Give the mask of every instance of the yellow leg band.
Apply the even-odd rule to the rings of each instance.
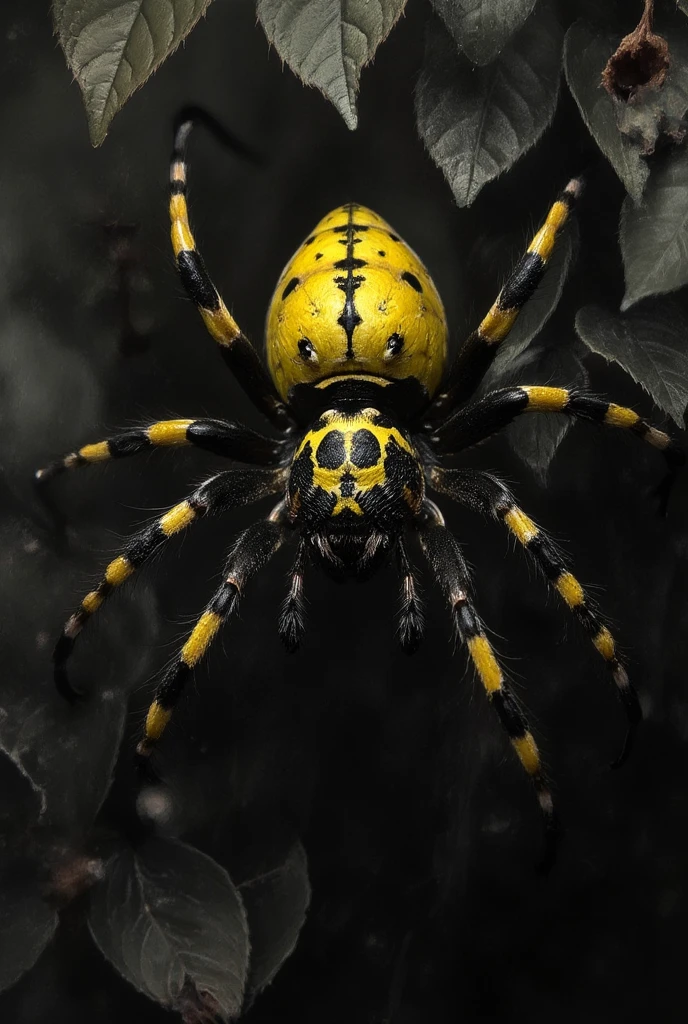
[[[614,660],[616,656],[615,643],[613,638],[609,630],[604,625],[593,639],[594,645],[599,652],[606,660],[610,661]]]
[[[558,591],[569,607],[575,607],[584,604],[585,599],[583,590],[580,584],[572,574],[568,572],[563,572],[555,582],[555,586]]]
[[[535,775],[539,773],[541,766],[540,758],[536,743],[531,733],[527,732],[523,737],[512,739],[512,744],[520,760],[528,774]]]
[[[158,741],[167,726],[172,714],[171,710],[162,708],[155,700],[151,705],[147,714],[145,726],[145,734],[147,739],[153,741]]]
[[[120,585],[126,581],[134,572],[134,568],[125,556],[119,556],[107,566],[105,573],[105,579],[107,583],[115,587]]]
[[[166,536],[170,536],[188,526],[196,517],[196,513],[186,500],[172,508],[172,509],[160,518],[160,527]]]
[[[87,445],[81,448],[78,453],[80,456],[90,462],[97,462],[104,461],[110,458],[109,446],[107,441]]]
[[[514,507],[507,512],[504,517],[504,522],[521,544],[525,545],[539,533],[538,527],[534,523],[521,509]]]
[[[527,392],[529,397],[527,411],[543,411],[560,412],[564,410],[569,400],[569,393],[566,389],[540,386],[527,386],[522,389]]]
[[[493,693],[501,688],[503,680],[502,673],[496,660],[490,644],[486,637],[481,635],[469,638],[467,644],[471,657],[484,688],[489,693]]]
[[[207,649],[220,627],[222,620],[220,616],[212,612],[205,612],[198,621],[191,634],[181,651],[181,660],[189,667],[195,666]]]
[[[187,444],[186,432],[193,420],[187,419],[166,420],[152,425],[147,429],[147,435],[149,440],[152,444],[161,446]]]

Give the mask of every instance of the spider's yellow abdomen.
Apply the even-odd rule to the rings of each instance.
[[[439,385],[445,362],[447,327],[442,302],[424,265],[381,217],[365,207],[347,203],[321,220],[284,269],[272,299],[267,318],[267,354],[270,372],[283,399],[294,385],[313,382],[342,373],[361,372],[392,379],[415,377],[431,396]]]

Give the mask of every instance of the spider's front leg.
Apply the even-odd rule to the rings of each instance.
[[[155,448],[175,448],[193,446],[236,461],[257,465],[276,465],[281,459],[285,442],[265,437],[249,428],[234,422],[212,419],[173,419],[155,422],[145,427],[128,430],[101,441],[88,444],[36,471],[35,480],[42,484],[67,470],[131,456]]]
[[[513,536],[522,546],[549,583],[576,617],[597,651],[604,660],[626,713],[628,723],[626,737],[620,754],[613,764],[614,768],[620,766],[628,756],[636,730],[642,718],[641,707],[636,693],[618,656],[616,644],[610,631],[597,613],[589,597],[577,579],[570,571],[562,554],[554,543],[518,505],[508,488],[498,479],[486,473],[472,470],[449,470],[436,467],[430,471],[429,482],[431,487],[480,513],[502,522]]]
[[[279,491],[284,485],[284,471],[278,469],[268,470],[228,470],[205,482],[183,501],[132,537],[119,555],[109,563],[99,584],[84,597],[79,608],[67,621],[57,642],[53,656],[56,687],[67,699],[74,700],[81,695],[70,684],[66,668],[67,661],[73,650],[77,637],[87,621],[98,610],[109,595],[127,581],[166,542],[203,516],[220,513],[230,508],[248,504]]]
[[[654,426],[631,409],[588,394],[557,387],[521,385],[492,391],[474,405],[458,410],[432,433],[430,440],[437,452],[444,455],[454,455],[486,439],[501,430],[518,416],[527,413],[557,413],[628,431],[662,452],[670,472],[660,490],[662,510],[665,510],[671,484],[678,470],[685,462],[685,453],[668,434]]]
[[[176,129],[170,172],[170,202],[171,240],[178,270],[183,284],[190,298],[197,307],[208,331],[219,345],[223,358],[252,402],[281,430],[290,430],[294,424],[286,405],[279,399],[274,385],[257,353],[230,313],[207,272],[190,227],[187,203],[187,184],[186,149],[188,138],[194,124],[194,119],[184,118]]]
[[[533,782],[546,827],[546,849],[543,867],[550,867],[554,855],[557,833],[552,796],[546,780],[538,749],[523,712],[501,669],[470,596],[471,584],[470,575],[458,542],[445,526],[441,514],[435,505],[429,501],[424,505],[428,521],[419,528],[420,541],[433,572],[449,602],[456,632],[467,649],[477,675],[523,767]]]
[[[491,308],[478,327],[462,344],[438,393],[428,408],[424,417],[428,429],[444,420],[456,406],[466,400],[476,389],[495,357],[499,347],[511,330],[521,310],[532,296],[540,282],[553,251],[555,242],[582,190],[582,180],[573,179],[555,201],[542,225],[512,272]]]

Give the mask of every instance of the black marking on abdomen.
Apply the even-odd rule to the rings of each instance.
[[[283,290],[282,295],[282,300],[286,299],[287,296],[298,286],[300,282],[299,278],[295,276],[291,278]]]
[[[344,307],[338,319],[339,325],[343,327],[347,338],[346,359],[355,359],[353,345],[353,331],[363,321],[356,309],[354,299],[355,291],[366,278],[361,275],[354,275],[353,270],[365,265],[365,261],[358,260],[354,256],[354,246],[359,240],[354,237],[356,231],[362,230],[362,226],[354,224],[353,215],[354,208],[351,204],[348,209],[348,222],[346,226],[332,229],[346,231],[346,243],[347,249],[346,258],[334,264],[336,268],[346,269],[347,273],[346,277],[335,277],[334,282],[340,290],[345,292],[345,300]]]
[[[413,289],[422,294],[422,286],[418,278],[412,273],[408,271],[404,271],[401,275],[402,280],[409,284]]]
[[[378,440],[372,432],[366,429],[358,429],[353,435],[351,440],[350,455],[351,462],[358,468],[369,468],[377,464],[381,457],[381,448]]]
[[[316,451],[316,460],[319,467],[330,469],[337,469],[346,461],[346,454],[344,436],[340,430],[329,430],[325,435],[320,442]]]

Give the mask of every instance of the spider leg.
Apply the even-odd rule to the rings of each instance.
[[[121,553],[108,564],[98,585],[84,597],[79,608],[66,622],[53,653],[55,683],[60,693],[71,701],[81,696],[70,684],[65,666],[73,650],[77,637],[88,619],[95,614],[109,595],[123,584],[168,540],[204,515],[221,513],[230,508],[251,503],[276,492],[285,484],[282,470],[257,470],[229,470],[207,480],[183,501],[131,537]]]
[[[582,180],[573,179],[555,201],[542,225],[512,272],[489,311],[478,327],[462,344],[451,366],[445,381],[427,411],[428,423],[437,423],[474,392],[493,360],[502,341],[507,337],[521,310],[534,293],[543,275],[547,263],[551,257],[557,236],[566,222],[571,210],[582,191]]]
[[[424,619],[422,602],[418,592],[418,583],[415,571],[409,559],[404,540],[400,537],[397,544],[397,552],[399,568],[401,579],[401,606],[399,618],[399,637],[402,648],[406,653],[412,653],[419,647],[424,631]]]
[[[206,653],[223,623],[235,610],[246,583],[269,559],[282,544],[287,534],[287,529],[273,513],[269,518],[248,527],[237,539],[228,558],[224,572],[225,578],[194,627],[175,662],[168,668],[157,689],[146,718],[144,736],[137,748],[139,759],[147,759],[162,735],[192,670]]]
[[[187,118],[177,125],[170,171],[170,200],[171,240],[178,270],[183,284],[190,298],[197,307],[210,334],[219,345],[223,358],[252,402],[280,429],[289,430],[294,423],[286,405],[280,400],[273,384],[259,356],[230,313],[207,272],[190,227],[187,206],[187,189],[186,146],[194,121]]]
[[[482,441],[502,429],[521,414],[532,412],[561,413],[607,426],[627,430],[662,452],[669,468],[668,484],[685,461],[685,453],[667,434],[648,422],[631,409],[600,398],[562,388],[539,386],[519,386],[492,391],[476,404],[458,411],[436,429],[430,439],[438,451],[444,454],[455,454]]]
[[[621,753],[613,763],[614,768],[620,766],[628,756],[636,730],[642,718],[642,710],[637,695],[617,654],[615,642],[610,631],[593,609],[589,598],[576,578],[567,568],[565,559],[552,540],[520,509],[508,488],[498,479],[486,473],[468,470],[446,470],[435,468],[431,473],[431,485],[434,489],[483,514],[501,521],[532,558],[539,569],[576,617],[607,665],[627,717],[627,732]]]
[[[468,569],[457,541],[445,526],[440,511],[430,502],[426,502],[425,508],[429,515],[430,522],[419,529],[421,545],[433,571],[449,603],[456,632],[467,650],[477,675],[523,767],[533,782],[545,824],[547,847],[545,862],[551,863],[556,835],[556,824],[552,796],[545,778],[538,749],[525,717],[514,694],[506,681],[470,596],[471,583]]]
[[[283,603],[279,619],[278,631],[281,639],[288,651],[295,652],[299,645],[305,629],[305,603],[303,595],[303,586],[306,563],[306,540],[302,537],[298,545],[295,559],[290,574],[290,587],[289,592]]]
[[[173,419],[155,422],[146,427],[123,432],[101,441],[87,445],[35,472],[35,479],[42,483],[69,469],[134,455],[152,448],[194,446],[237,461],[260,465],[275,465],[281,457],[284,442],[265,437],[247,427],[234,422],[211,419]]]

